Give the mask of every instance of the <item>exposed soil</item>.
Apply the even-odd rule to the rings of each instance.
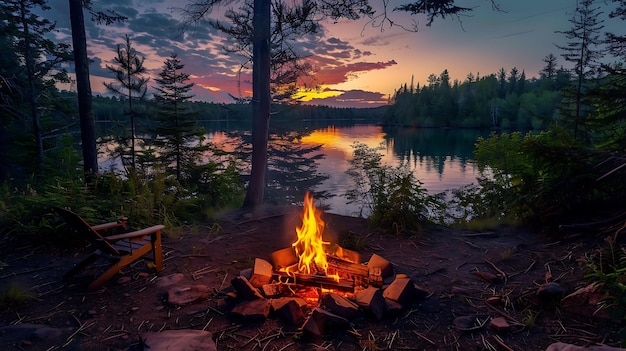
[[[140,333],[172,329],[201,329],[212,332],[218,350],[382,350],[545,350],[549,344],[559,341],[581,345],[597,343],[616,345],[616,334],[621,325],[590,314],[582,315],[580,309],[563,308],[558,302],[540,300],[536,294],[538,286],[550,281],[559,283],[568,294],[585,285],[577,258],[594,248],[596,239],[552,239],[548,235],[507,227],[481,232],[473,232],[440,228],[428,229],[422,235],[407,239],[372,231],[363,219],[327,214],[322,215],[328,226],[324,238],[334,241],[350,238],[361,243],[361,259],[366,262],[374,252],[393,262],[395,273],[403,273],[431,294],[421,300],[416,300],[396,316],[388,316],[379,322],[364,312],[352,320],[350,328],[328,332],[322,340],[311,339],[299,331],[299,325],[287,325],[273,317],[260,322],[241,321],[229,313],[234,303],[223,293],[230,290],[230,280],[251,265],[255,257],[269,259],[270,252],[288,247],[295,238],[294,229],[299,223],[299,209],[274,208],[252,217],[229,215],[219,221],[219,232],[213,224],[165,231],[164,238],[165,268],[158,277],[182,273],[185,279],[178,284],[205,284],[215,293],[207,299],[180,307],[167,304],[167,293],[156,286],[157,276],[140,260],[109,281],[98,292],[86,293],[84,287],[90,280],[89,272],[78,276],[69,286],[63,286],[61,279],[64,273],[88,254],[88,250],[60,248],[49,242],[42,244],[17,238],[0,238],[0,261],[7,265],[0,267],[0,292],[13,286],[30,293],[35,299],[18,306],[3,307],[0,311],[0,326],[29,323],[59,328],[64,332],[60,340],[25,340],[0,336],[2,350],[42,350],[49,349],[114,350],[141,349]],[[470,331],[458,330],[453,321],[458,316],[470,316],[485,327]],[[489,319],[503,316],[514,326],[508,331],[497,331],[489,327]],[[474,272],[506,275],[496,282],[488,282]]]

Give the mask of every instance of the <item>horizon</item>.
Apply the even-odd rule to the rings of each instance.
[[[468,15],[446,19],[437,18],[430,27],[425,25],[424,17],[413,17],[395,12],[396,26],[382,31],[364,19],[356,21],[340,20],[336,24],[324,22],[319,35],[299,38],[293,44],[318,70],[315,75],[319,85],[317,89],[301,94],[303,104],[320,105],[332,107],[356,107],[365,108],[385,105],[398,88],[413,81],[415,85],[425,86],[429,75],[448,70],[451,80],[463,82],[468,74],[484,76],[497,73],[503,67],[508,73],[514,66],[529,79],[536,77],[545,65],[542,59],[550,54],[557,56],[557,66],[567,66],[556,45],[566,43],[565,36],[556,32],[570,30],[569,19],[576,7],[576,0],[556,0],[545,3],[533,0],[522,3],[500,0],[501,12],[492,8],[489,0],[457,0],[458,5],[474,8]],[[246,97],[251,95],[251,74],[249,70],[238,72],[243,60],[236,55],[226,55],[221,47],[229,42],[223,35],[210,27],[196,26],[194,31],[183,32],[179,31],[178,14],[173,8],[180,5],[178,0],[109,0],[106,5],[95,3],[97,10],[112,9],[129,18],[126,22],[109,26],[97,25],[86,16],[86,27],[93,94],[107,95],[102,82],[110,81],[112,76],[106,68],[116,53],[117,45],[123,43],[125,33],[131,37],[131,44],[144,59],[149,77],[157,76],[168,56],[174,51],[185,66],[183,72],[190,74],[195,101],[233,103],[231,96]],[[41,15],[57,22],[57,41],[71,42],[68,2],[57,2]],[[420,31],[413,33],[397,27],[411,25],[414,18]],[[217,7],[214,11],[217,17],[226,7]],[[149,90],[154,86],[154,80],[150,79]],[[65,86],[70,90],[76,90],[71,86]]]

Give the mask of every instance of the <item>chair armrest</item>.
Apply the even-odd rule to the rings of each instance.
[[[109,236],[103,237],[107,240],[118,240],[132,238],[139,237],[159,232],[160,231],[166,227],[163,225],[156,225],[151,227],[140,230],[127,233],[123,234]]]
[[[91,226],[92,229],[96,231],[104,230],[117,227],[121,227],[125,226],[125,223],[123,222],[119,222],[115,221],[117,222],[111,222],[93,226]]]

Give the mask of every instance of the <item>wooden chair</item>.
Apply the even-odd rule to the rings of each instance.
[[[66,284],[72,276],[73,276],[102,257],[110,260],[113,264],[87,287],[90,292],[96,289],[122,269],[152,250],[152,260],[158,273],[163,269],[163,263],[161,239],[161,231],[165,226],[157,225],[140,230],[117,235],[103,236],[101,232],[108,229],[121,228],[126,229],[127,222],[125,218],[119,221],[92,226],[77,214],[64,208],[54,207],[54,209],[72,229],[76,231],[95,247],[96,251],[75,266],[63,276],[63,280]]]

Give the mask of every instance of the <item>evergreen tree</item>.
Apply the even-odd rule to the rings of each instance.
[[[13,145],[12,134],[9,129],[13,122],[21,117],[21,113],[19,109],[20,97],[17,91],[17,82],[26,80],[20,72],[20,59],[13,50],[0,50],[0,145],[4,145],[0,150],[0,183],[3,183],[10,178],[10,166],[12,163],[12,151],[11,145]],[[12,26],[8,23],[0,22],[0,47],[11,47],[14,38],[11,34]]]
[[[603,65],[603,69],[608,73],[608,76],[603,78],[599,87],[594,93],[598,107],[598,115],[593,127],[598,134],[606,136],[605,146],[611,150],[615,150],[623,154],[626,149],[626,66],[624,65],[626,61],[626,35],[622,33],[607,32],[605,39],[608,54],[616,61],[614,63]],[[611,22],[616,21],[621,25],[626,19],[626,1],[620,1],[614,0],[613,2],[618,4],[616,8],[608,15]]]
[[[519,70],[515,67],[513,67],[510,71],[508,79],[508,91],[511,92],[515,93],[517,90],[517,86],[519,78]]]
[[[507,76],[506,72],[504,68],[501,68],[498,72],[497,77],[499,85],[498,92],[498,97],[502,99],[506,96],[507,86]]]
[[[516,84],[516,92],[518,96],[520,96],[525,93],[526,89],[526,77],[525,72],[523,69]]]
[[[571,118],[574,137],[576,138],[580,137],[579,130],[585,123],[585,119],[589,113],[585,99],[588,87],[587,85],[591,79],[599,73],[600,64],[599,60],[603,55],[600,45],[602,44],[601,36],[601,32],[604,27],[603,22],[605,21],[598,19],[602,14],[599,7],[594,5],[594,0],[581,0],[573,16],[570,20],[572,27],[569,31],[558,32],[564,34],[569,41],[566,46],[556,46],[563,51],[562,56],[565,60],[574,64],[573,72],[576,80],[574,85],[567,95],[568,99],[573,105],[573,110],[569,111],[569,107],[565,106],[563,112]]]
[[[204,150],[202,146],[202,137],[204,133],[196,127],[196,122],[191,117],[190,109],[186,103],[194,96],[189,93],[194,84],[189,82],[189,74],[182,72],[184,65],[174,52],[165,61],[162,70],[159,74],[160,78],[154,79],[158,86],[154,87],[157,92],[153,95],[158,106],[157,115],[158,123],[156,128],[157,138],[154,142],[158,148],[160,162],[167,167],[173,164],[177,181],[182,182],[182,168],[192,168],[199,158],[199,153]]]
[[[118,84],[112,82],[104,83],[107,89],[119,95],[127,98],[130,118],[131,136],[131,145],[130,149],[132,170],[136,170],[135,147],[135,141],[136,137],[135,128],[135,118],[137,114],[133,107],[133,102],[136,98],[140,100],[144,98],[147,90],[147,85],[149,78],[142,77],[147,69],[143,66],[144,58],[139,56],[134,48],[132,47],[130,37],[125,35],[125,45],[118,45],[117,50],[117,55],[114,59],[114,65],[105,66],[113,73]]]
[[[45,90],[53,86],[57,82],[69,82],[66,72],[59,64],[70,60],[69,46],[65,44],[56,44],[45,36],[55,30],[55,23],[36,15],[37,11],[45,11],[50,9],[45,0],[5,0],[0,5],[1,18],[10,30],[12,50],[17,54],[23,66],[25,81],[15,81],[15,85],[20,91],[28,107],[28,113],[32,122],[32,132],[34,137],[37,171],[42,172],[44,165],[44,154],[43,133],[41,123],[41,104],[40,97]]]
[[[557,66],[557,57],[552,54],[550,54],[545,57],[541,60],[547,65],[540,71],[540,77],[544,79],[553,79],[556,77],[557,69],[556,64]]]

